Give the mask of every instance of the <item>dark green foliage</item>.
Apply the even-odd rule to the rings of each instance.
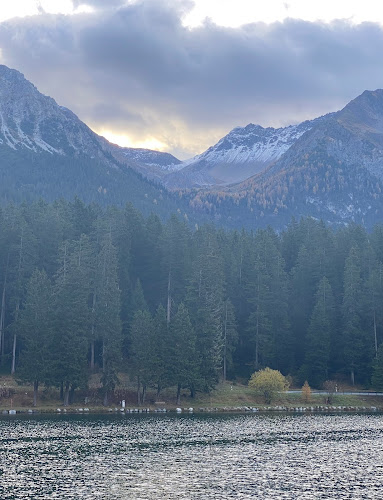
[[[375,389],[379,391],[383,391],[383,344],[381,344],[378,349],[377,356],[374,362],[373,367],[372,384]]]
[[[187,299],[187,305],[194,322],[197,335],[196,343],[200,359],[200,365],[199,370],[202,389],[208,391],[217,383],[222,365],[223,331],[224,285],[223,261],[215,230],[210,226],[206,226],[196,232],[196,253],[193,265]]]
[[[186,388],[190,389],[198,386],[199,362],[199,358],[196,349],[196,335],[190,319],[188,311],[185,305],[182,302],[178,307],[177,311],[172,319],[169,329],[169,342],[168,346],[169,352],[168,370],[169,374],[169,384],[177,386],[177,404],[180,404],[180,392],[182,388]]]
[[[21,312],[15,327],[16,332],[20,335],[23,345],[18,373],[18,377],[34,384],[34,406],[36,406],[37,392],[39,383],[45,382],[50,379],[50,373],[52,369],[52,357],[51,344],[53,336],[53,326],[52,295],[51,284],[45,272],[36,269],[33,273],[27,285],[27,290],[25,303],[25,307]]]
[[[54,288],[53,309],[53,327],[54,331],[51,350],[53,359],[53,366],[51,374],[51,382],[57,385],[64,384],[64,405],[69,404],[71,391],[86,384],[87,378],[87,363],[88,341],[91,323],[88,299],[91,291],[90,282],[90,246],[87,238],[83,235],[80,240],[72,243],[65,242],[61,249],[61,264],[57,274]]]
[[[76,388],[86,386],[89,374],[97,372],[102,383],[104,403],[108,403],[118,381],[118,373],[126,370],[137,383],[138,402],[143,404],[148,389],[155,390],[158,398],[162,390],[172,388],[179,404],[183,388],[193,395],[198,391],[210,391],[220,380],[249,377],[255,368],[269,367],[318,388],[327,379],[352,375],[354,383],[369,386],[374,367],[373,383],[379,388],[377,351],[383,340],[383,294],[382,229],[377,226],[370,237],[362,227],[354,225],[334,231],[313,220],[293,221],[284,233],[278,234],[269,228],[254,232],[227,232],[210,225],[191,230],[183,219],[173,216],[164,224],[155,214],[146,218],[129,204],[123,209],[87,205],[77,199],[71,202],[60,200],[51,205],[41,201],[16,206],[8,205],[0,209],[0,351],[3,371],[16,370],[16,377],[34,382],[36,394],[40,382],[62,387],[65,404],[69,404]]]
[[[144,402],[147,387],[153,380],[152,368],[153,366],[153,358],[155,354],[153,343],[155,333],[153,318],[148,310],[139,310],[135,312],[132,324],[131,331],[130,369],[132,374],[136,377],[137,383],[137,394],[138,404]]]
[[[328,375],[330,362],[331,336],[335,330],[334,301],[331,286],[327,278],[324,277],[319,284],[314,307],[306,337],[304,370],[305,376],[312,386],[317,387],[321,387],[324,381],[328,379]]]

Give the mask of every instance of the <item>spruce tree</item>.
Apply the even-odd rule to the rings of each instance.
[[[88,301],[91,290],[89,266],[91,254],[88,238],[83,234],[79,240],[70,244],[66,241],[61,250],[61,263],[54,286],[53,317],[54,334],[51,347],[54,359],[54,366],[51,374],[53,383],[62,384],[64,405],[68,405],[75,389],[86,384],[87,378],[87,362],[88,342],[91,322]]]
[[[315,300],[315,305],[311,317],[306,339],[304,371],[305,375],[312,386],[319,388],[324,381],[328,379],[330,358],[331,339],[334,334],[335,325],[334,310],[334,301],[331,286],[327,278],[323,277],[319,284]]]
[[[33,383],[33,405],[36,407],[39,384],[51,379],[52,361],[51,342],[53,335],[52,312],[52,293],[51,284],[45,272],[35,269],[28,283],[25,305],[24,309],[20,312],[20,316],[17,325],[17,330],[21,338],[23,347],[20,362],[20,369],[18,372],[18,376],[21,380]]]
[[[181,388],[192,388],[198,386],[199,366],[199,359],[196,350],[196,335],[190,319],[188,311],[185,305],[181,303],[173,317],[169,327],[169,341],[168,348],[169,352],[168,363],[168,370],[170,377],[171,384],[176,386],[176,403],[180,404]]]

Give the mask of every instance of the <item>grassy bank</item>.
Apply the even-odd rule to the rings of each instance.
[[[176,406],[175,391],[168,389],[161,393],[160,399],[161,403],[156,402],[155,393],[149,391],[143,406],[153,410],[160,407],[173,409],[177,406],[184,408],[192,407],[196,412],[200,409],[209,410],[231,410],[247,408],[255,408],[264,409],[266,405],[261,397],[255,394],[253,390],[244,385],[227,383],[219,384],[211,393],[198,393],[194,399],[190,397],[186,391],[182,394],[181,404]],[[355,395],[337,393],[332,396],[329,403],[328,394],[320,393],[312,393],[309,401],[305,400],[301,392],[278,394],[268,406],[289,408],[329,406],[342,407],[365,408],[375,407],[383,411],[383,396]],[[12,409],[19,411],[33,409],[33,386],[18,383],[14,377],[4,375],[0,380],[0,411]],[[79,390],[75,392],[73,403],[68,407],[68,411],[86,407],[91,411],[108,411],[108,408],[102,407],[102,396],[99,384],[99,378],[96,376],[91,379],[87,389]],[[109,408],[120,407],[120,402],[124,399],[126,403],[126,408],[137,408],[137,403],[135,387],[125,378],[121,376],[121,384],[117,388],[110,402]],[[64,408],[57,388],[40,387],[38,401],[36,409],[40,411],[56,411]]]

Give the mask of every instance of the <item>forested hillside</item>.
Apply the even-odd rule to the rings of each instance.
[[[105,403],[118,382],[118,373],[127,372],[136,383],[139,400],[143,402],[148,388],[156,388],[158,397],[163,389],[174,387],[175,399],[185,388],[193,395],[197,391],[208,391],[222,378],[247,380],[254,370],[267,366],[292,375],[298,384],[307,379],[312,386],[319,388],[326,379],[338,378],[369,387],[383,337],[383,226],[378,226],[369,234],[361,226],[351,225],[335,231],[312,219],[291,222],[285,231],[279,234],[270,228],[251,232],[225,231],[209,225],[191,229],[185,220],[173,215],[165,224],[155,214],[145,218],[129,204],[123,209],[86,205],[77,199],[49,204],[43,201],[5,206],[0,213],[0,340],[1,370],[14,372],[18,378],[34,383],[36,394],[40,383],[61,387],[64,403],[68,404],[75,389],[85,386],[90,373],[98,372],[104,388]],[[375,371],[375,384],[379,385],[379,371]]]

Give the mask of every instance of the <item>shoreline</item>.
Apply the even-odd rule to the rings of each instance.
[[[153,415],[176,414],[180,415],[207,414],[262,414],[266,413],[281,414],[316,414],[341,413],[345,414],[360,413],[383,413],[383,407],[371,406],[334,406],[330,405],[316,406],[301,406],[291,407],[277,405],[279,406],[249,406],[227,407],[210,407],[188,408],[165,407],[161,408],[140,408],[136,407],[130,408],[108,407],[109,408],[91,407],[78,407],[56,408],[18,408],[4,409],[0,411],[0,416],[19,415],[122,415]]]

